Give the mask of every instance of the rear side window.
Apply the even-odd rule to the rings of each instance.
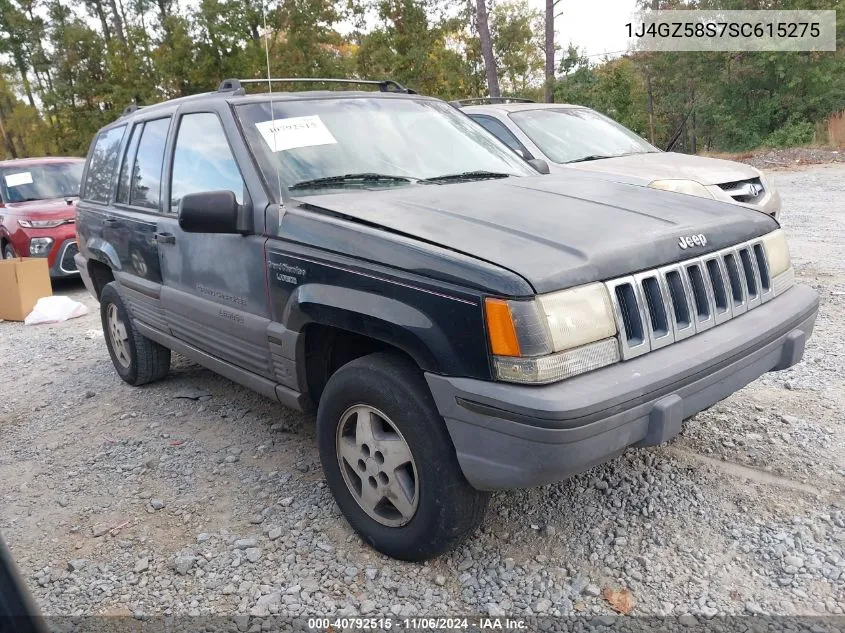
[[[130,177],[131,170],[138,144],[143,124],[138,124],[133,127],[121,167],[118,183],[116,198],[117,203],[129,204]]]
[[[175,212],[183,195],[208,191],[227,190],[234,192],[238,202],[242,204],[244,197],[244,183],[218,117],[212,113],[195,113],[182,116],[177,135],[173,160],[171,190],[171,211]]]
[[[531,157],[520,141],[499,121],[491,117],[482,115],[469,115],[476,121],[495,136],[512,150],[524,158],[529,159]]]
[[[165,145],[170,122],[170,117],[146,122],[142,131],[133,168],[130,192],[130,205],[154,209],[158,209],[161,195],[161,176]]]
[[[100,133],[96,139],[89,160],[85,183],[82,197],[87,200],[105,203],[109,202],[113,180],[119,157],[119,150],[126,126],[122,125]]]

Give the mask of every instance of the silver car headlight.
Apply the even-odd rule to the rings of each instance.
[[[562,291],[541,295],[531,300],[507,300],[488,298],[485,302],[485,314],[489,340],[496,376],[499,380],[529,384],[542,384],[558,381],[620,361],[616,323],[609,294],[603,283],[594,283]]]
[[[772,281],[772,286],[776,296],[794,285],[794,272],[786,236],[781,228],[762,236],[762,241],[768,263],[769,271]]]
[[[647,186],[650,188],[662,190],[713,199],[713,196],[707,187],[696,181],[679,179],[669,179],[667,180],[657,180],[652,182]]]

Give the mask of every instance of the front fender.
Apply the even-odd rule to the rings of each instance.
[[[301,332],[309,323],[316,323],[369,337],[397,348],[409,355],[423,370],[439,374],[492,379],[480,292],[399,269],[336,255],[282,252],[271,247],[267,254],[267,279],[273,320],[292,332]]]
[[[99,261],[112,269],[117,271],[121,270],[120,259],[116,250],[108,241],[98,237],[92,237],[87,240],[85,244],[86,255],[90,258]]]
[[[404,351],[424,370],[440,373],[442,369],[440,359],[452,358],[458,353],[438,324],[424,312],[417,308],[392,298],[356,289],[316,283],[310,283],[297,287],[291,295],[282,316],[285,326],[298,331],[310,323],[319,323],[359,334],[382,341]]]

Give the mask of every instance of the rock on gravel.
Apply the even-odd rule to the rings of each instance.
[[[185,575],[192,569],[196,562],[196,557],[190,554],[178,554],[173,561],[173,567],[176,572],[181,575]]]

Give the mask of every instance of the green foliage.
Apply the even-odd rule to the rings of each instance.
[[[802,121],[788,124],[774,131],[765,138],[762,145],[768,147],[791,147],[809,144],[813,140],[815,128],[813,123]]]
[[[498,67],[506,80],[502,87],[505,92],[521,94],[540,81],[544,62],[542,54],[543,43],[542,38],[543,32],[542,17],[539,11],[530,8],[526,0],[505,0],[494,5],[490,17],[490,28],[493,47]]]
[[[239,0],[0,0],[0,125],[0,159],[11,155],[84,154],[96,129],[115,119],[128,103],[147,104],[215,88],[224,77],[266,77],[265,44],[268,48],[273,76],[393,78],[423,93],[447,99],[486,95],[484,66],[475,25],[475,2],[442,0]],[[591,59],[572,45],[562,52],[553,99],[593,107],[645,136],[649,136],[648,84],[653,98],[654,143],[663,147],[675,137],[677,149],[743,150],[762,145],[791,145],[811,142],[813,126],[845,107],[845,0],[765,0],[766,8],[837,8],[838,51],[834,53],[635,53],[612,60]],[[503,94],[541,99],[543,91],[543,27],[541,14],[524,0],[491,0],[489,14],[491,37]],[[663,8],[760,8],[760,0],[660,0]],[[643,8],[651,7],[651,0],[639,0]]]

